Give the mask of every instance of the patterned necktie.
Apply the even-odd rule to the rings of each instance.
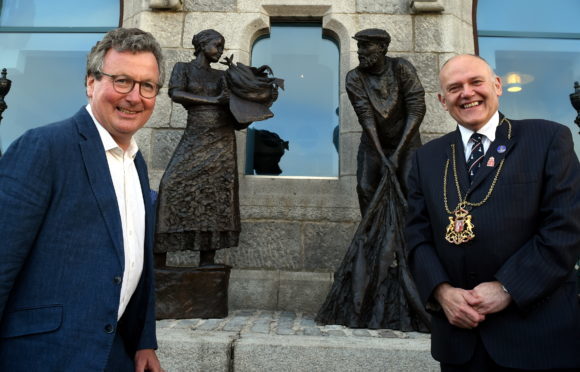
[[[482,143],[483,135],[478,133],[473,133],[470,139],[473,144],[470,155],[467,161],[467,167],[470,183],[473,180],[477,172],[480,167],[484,157],[483,145]]]

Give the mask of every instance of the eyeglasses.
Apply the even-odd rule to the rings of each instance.
[[[140,84],[139,85],[139,93],[142,97],[147,98],[154,98],[159,92],[160,86],[157,84],[150,81],[138,81],[124,75],[113,75],[105,73],[101,71],[97,71],[97,73],[111,78],[113,83],[113,87],[117,93],[125,94],[130,93],[133,89],[136,83]]]

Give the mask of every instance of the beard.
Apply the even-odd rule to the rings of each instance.
[[[383,56],[383,54],[379,52],[376,52],[366,56],[362,55],[358,55],[359,63],[359,67],[364,69],[368,69],[373,67]]]

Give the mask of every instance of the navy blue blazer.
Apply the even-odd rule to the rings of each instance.
[[[461,329],[450,324],[442,311],[432,311],[432,355],[437,361],[456,364],[465,363],[471,358],[478,335],[495,362],[506,367],[525,369],[569,368],[580,367],[580,315],[573,267],[580,253],[580,167],[574,151],[570,130],[562,125],[542,120],[511,120],[498,127],[495,140],[487,152],[483,163],[470,188],[468,201],[478,202],[485,198],[501,160],[506,159],[492,195],[484,205],[471,209],[476,238],[461,245],[450,244],[444,239],[449,220],[444,206],[443,187],[445,163],[451,156],[451,144],[455,144],[459,183],[463,194],[469,189],[463,145],[458,130],[428,143],[417,151],[409,179],[408,216],[406,235],[410,266],[423,302],[431,302],[434,288],[445,281],[458,288],[470,289],[483,282],[499,280],[508,290],[514,301],[503,311],[490,315],[474,330]],[[447,181],[447,198],[451,211],[458,204],[458,198],[450,160]]]
[[[121,222],[116,197],[103,146],[96,127],[84,107],[73,118],[29,131],[12,144],[0,160],[0,371],[102,371],[105,367],[115,334],[124,262],[124,253]],[[130,352],[146,348],[156,348],[152,246],[154,224],[146,165],[139,152],[134,160],[141,183],[146,213],[146,232],[143,273],[124,315],[123,335]]]

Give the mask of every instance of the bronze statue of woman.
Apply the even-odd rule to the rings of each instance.
[[[200,267],[214,264],[215,250],[237,246],[240,232],[240,220],[238,196],[238,179],[236,153],[235,128],[238,124],[229,109],[229,96],[224,71],[211,68],[211,63],[218,62],[223,52],[225,43],[224,37],[217,31],[209,29],[200,32],[193,36],[192,43],[195,49],[195,59],[189,62],[178,62],[174,66],[169,84],[169,95],[173,101],[182,105],[188,111],[187,126],[162,178],[159,188],[155,252],[157,267],[164,267],[166,252],[189,250],[200,251]]]

